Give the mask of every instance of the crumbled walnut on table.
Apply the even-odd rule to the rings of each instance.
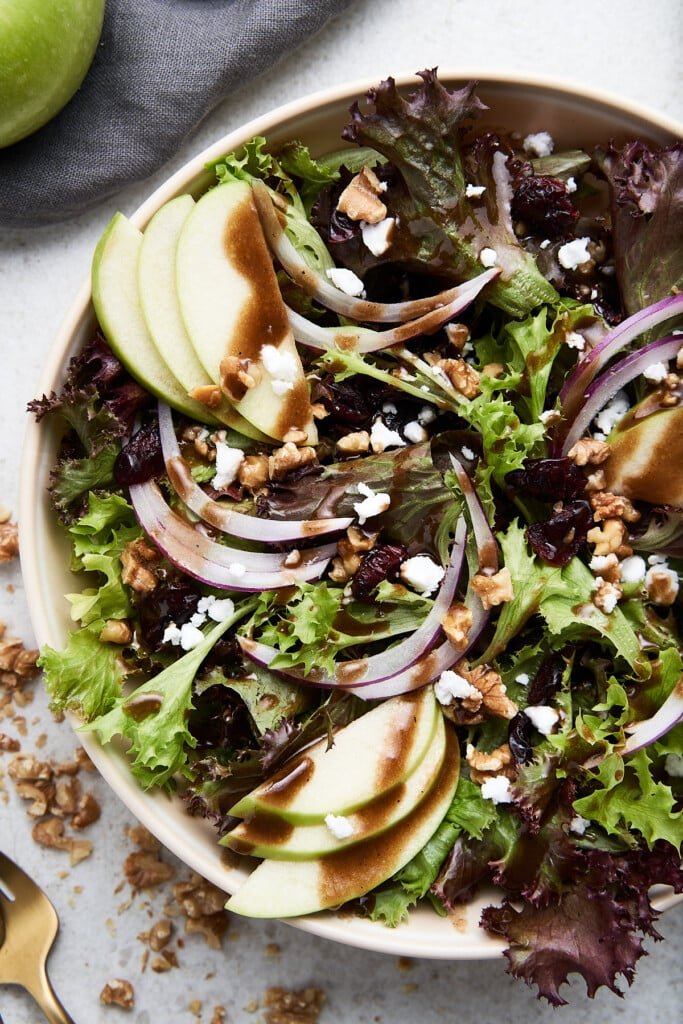
[[[174,931],[172,922],[165,918],[162,918],[153,925],[149,931],[143,932],[137,936],[140,941],[147,943],[152,951],[159,952],[165,948],[170,940]]]
[[[85,828],[99,819],[101,815],[101,809],[98,801],[92,793],[86,792],[79,798],[77,809],[71,823],[74,828],[81,829]]]
[[[50,816],[37,821],[32,830],[32,837],[34,841],[45,847],[68,851],[70,855],[70,864],[74,866],[91,855],[92,851],[92,843],[87,840],[76,840],[64,835],[64,823],[62,819]]]
[[[599,556],[614,553],[620,558],[628,557],[633,552],[626,542],[628,537],[628,531],[621,519],[612,519],[604,520],[602,527],[593,527],[587,534],[587,540],[589,544],[595,545],[594,554]]]
[[[441,622],[442,627],[449,641],[458,649],[466,648],[469,631],[473,620],[472,611],[465,605],[456,601],[448,610]]]
[[[0,522],[0,563],[8,562],[14,558],[19,554],[18,527],[16,523],[4,522]]]
[[[154,590],[158,583],[155,567],[161,559],[161,554],[144,540],[140,538],[129,543],[121,553],[122,573],[122,581],[138,593],[145,593]]]
[[[297,991],[290,991],[280,987],[274,987],[266,990],[263,1000],[264,1016],[264,1024],[317,1024],[326,996],[322,990],[312,987]]]
[[[366,430],[350,433],[338,439],[335,445],[340,453],[350,455],[368,452],[370,445],[370,435]]]
[[[637,522],[641,517],[640,513],[634,507],[629,499],[623,496],[614,494],[608,491],[600,490],[590,495],[590,503],[594,513],[594,520],[601,521],[612,518],[620,518],[629,523]]]
[[[275,450],[269,457],[268,463],[270,480],[280,480],[294,470],[310,465],[316,461],[316,453],[314,447],[298,447],[291,442],[287,442],[280,448]]]
[[[141,825],[135,825],[127,828],[126,833],[129,839],[142,850],[149,852],[159,852],[161,845],[154,835]]]
[[[384,220],[387,215],[387,207],[379,198],[382,191],[381,183],[371,168],[364,166],[341,193],[337,205],[337,210],[353,221],[363,221],[369,224],[374,224]]]
[[[469,743],[466,749],[466,760],[469,767],[472,781],[480,785],[488,778],[492,776],[503,775],[511,780],[515,779],[517,772],[509,745],[506,743],[489,752],[479,752]]]
[[[20,798],[31,803],[25,810],[29,817],[40,818],[47,814],[54,796],[54,786],[50,783],[45,783],[37,784],[33,782],[20,782],[15,783],[15,791]]]
[[[153,888],[170,879],[176,873],[173,866],[162,861],[154,850],[154,852],[143,849],[130,853],[126,858],[123,865],[126,879],[135,890]]]
[[[128,980],[122,979],[113,979],[104,986],[100,994],[100,1002],[107,1006],[114,1004],[126,1010],[130,1010],[135,1006],[134,990],[132,985]]]
[[[577,466],[596,465],[603,463],[609,457],[611,449],[609,445],[602,441],[589,437],[585,437],[578,440],[568,452],[568,456]]]
[[[13,753],[20,751],[21,745],[17,739],[6,734],[0,732],[0,751]]]
[[[439,359],[435,365],[445,373],[455,390],[468,399],[474,399],[481,391],[479,373],[463,359]]]
[[[472,589],[478,594],[485,610],[513,600],[514,594],[509,568],[505,567],[493,575],[475,574],[471,580]]]
[[[35,677],[39,673],[36,663],[40,653],[36,650],[29,650],[25,648],[21,640],[15,637],[6,636],[6,626],[0,621],[0,686],[9,691],[19,691],[24,683]]]

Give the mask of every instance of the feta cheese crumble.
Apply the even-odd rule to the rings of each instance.
[[[577,185],[574,177],[569,177],[566,182],[566,189],[568,194],[571,194],[577,191]]]
[[[470,449],[470,448],[466,446],[462,446],[461,449],[462,454],[467,460],[472,461],[476,458],[475,452]]]
[[[324,820],[328,829],[336,839],[341,840],[349,838],[355,831],[351,822],[347,817],[328,813]]]
[[[497,253],[493,248],[485,247],[479,252],[479,259],[482,265],[486,268],[490,268],[496,265],[498,258]]]
[[[329,268],[326,272],[327,276],[334,285],[342,291],[353,297],[361,297],[364,293],[364,288],[363,283],[357,275],[352,271],[347,268]]]
[[[355,512],[358,517],[360,525],[364,525],[367,520],[386,511],[389,508],[391,500],[389,494],[381,492],[377,493],[364,483],[359,481],[358,486],[358,491],[365,497],[362,501],[354,503],[353,507]]]
[[[670,777],[679,778],[683,778],[683,756],[675,753],[671,753],[666,756],[664,764],[665,770]]]
[[[525,152],[532,157],[546,157],[551,155],[554,149],[554,141],[551,135],[545,131],[528,134],[523,141],[523,147]]]
[[[402,581],[421,593],[427,595],[433,592],[440,584],[445,574],[445,569],[435,563],[429,555],[416,555],[403,562],[400,568],[400,573]]]
[[[240,466],[244,458],[244,454],[241,449],[231,447],[225,442],[217,441],[216,446],[216,472],[211,485],[217,490],[230,485],[234,481]]]
[[[549,706],[543,705],[532,706],[527,707],[524,712],[537,730],[543,735],[550,735],[559,719],[559,714],[557,710]]]
[[[571,331],[565,338],[565,342],[568,347],[579,351],[583,351],[585,344],[585,339],[579,332]]]
[[[624,392],[621,391],[616,394],[611,402],[603,408],[599,414],[595,417],[595,423],[599,431],[606,436],[609,435],[614,428],[623,418],[629,410],[630,406],[628,399]]]
[[[528,686],[530,681],[530,676],[526,673],[521,673],[515,677],[515,681],[519,684],[524,686]]]
[[[460,675],[451,670],[446,670],[441,675],[439,679],[434,685],[434,693],[439,703],[445,706],[450,704],[456,699],[464,699],[471,696],[475,697],[479,695],[479,691]]]
[[[294,383],[280,379],[273,379],[271,382],[271,387],[274,393],[279,397],[280,397],[294,389]]]
[[[637,555],[633,555],[624,559],[621,563],[621,578],[623,583],[630,584],[640,583],[644,580],[647,569],[646,564],[643,558]]]
[[[576,815],[570,822],[569,829],[571,832],[580,836],[584,835],[587,829],[591,824],[590,820],[585,818],[580,815]]]
[[[437,414],[433,407],[425,404],[420,410],[417,417],[419,423],[424,425],[432,423],[437,418]]]
[[[198,627],[188,622],[179,627],[174,623],[170,623],[165,630],[162,639],[164,643],[170,643],[174,646],[179,646],[186,652],[192,650],[204,640],[204,635]]]
[[[384,254],[390,247],[396,221],[394,217],[386,217],[382,220],[373,224],[361,221],[361,233],[363,242],[373,255],[380,256]]]
[[[405,446],[406,442],[397,431],[389,429],[380,418],[373,423],[370,434],[370,442],[373,452],[378,453],[382,453],[386,448],[393,447],[400,447]]]
[[[490,800],[495,804],[509,803],[512,802],[512,795],[510,792],[510,781],[506,776],[498,775],[486,779],[481,786],[481,794],[484,799]]]
[[[590,241],[590,237],[581,237],[573,240],[562,245],[558,251],[558,260],[561,266],[565,269],[574,270],[591,259],[590,253],[587,247]]]
[[[551,243],[551,239],[544,239],[540,244],[540,249],[545,250],[550,247]]]
[[[465,190],[465,196],[468,198],[477,198],[481,197],[486,190],[486,186],[476,186],[470,183],[468,183]]]
[[[296,381],[298,374],[298,367],[296,358],[291,352],[279,350],[276,346],[268,344],[262,346],[260,353],[261,360],[265,369],[272,376],[290,382]]]
[[[421,424],[419,421],[415,420],[407,423],[403,431],[405,438],[412,443],[419,443],[427,440],[429,435],[425,428]]]
[[[234,614],[235,608],[234,603],[230,598],[224,599],[213,599],[212,603],[208,609],[208,617],[217,623],[224,622]]]
[[[652,364],[645,369],[642,374],[645,379],[653,383],[660,383],[665,380],[668,374],[668,367],[662,362],[658,362]]]

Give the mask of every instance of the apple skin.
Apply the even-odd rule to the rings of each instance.
[[[34,132],[58,113],[80,86],[92,62],[102,29],[105,0],[0,0],[0,148],[8,146]]]

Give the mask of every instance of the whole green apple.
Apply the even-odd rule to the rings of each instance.
[[[102,28],[105,0],[0,0],[0,147],[5,147],[25,137],[44,125],[68,102],[82,82],[93,59]]]

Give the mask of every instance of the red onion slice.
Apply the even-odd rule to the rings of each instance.
[[[213,541],[202,529],[191,525],[167,505],[157,484],[152,481],[142,484],[132,485],[129,489],[134,511],[145,532],[152,541],[172,563],[192,577],[217,588],[253,592],[277,589],[318,578],[322,574],[336,550],[335,543],[302,551],[299,565],[289,567],[285,565],[286,555],[238,550]]]
[[[683,720],[683,676],[677,683],[672,692],[655,714],[651,718],[626,727],[630,735],[620,753],[625,757],[653,743],[671,730]]]
[[[654,342],[622,359],[594,381],[586,390],[582,407],[567,433],[562,445],[561,452],[564,456],[581,437],[585,435],[593,419],[614,395],[632,380],[639,376],[654,362],[667,362],[675,357],[683,345],[683,336],[670,336]]]
[[[185,505],[201,518],[219,531],[237,537],[269,544],[314,537],[344,530],[353,522],[352,517],[312,520],[273,521],[238,512],[208,497],[192,477],[188,463],[183,458],[175,435],[171,409],[164,402],[159,402],[158,418],[162,449],[169,481]]]
[[[261,181],[252,182],[253,195],[266,239],[272,251],[287,274],[306,293],[329,309],[351,319],[364,322],[404,323],[457,302],[471,282],[456,286],[426,298],[396,303],[371,302],[348,295],[329,283],[321,274],[309,267],[286,234],[274,206],[268,189]],[[472,301],[473,296],[449,315],[454,315]],[[485,279],[480,287],[492,280],[498,273]],[[371,349],[359,349],[359,351],[371,351]],[[482,274],[477,280],[486,276]]]
[[[490,574],[497,572],[499,564],[498,557],[498,548],[485,512],[471,480],[461,463],[454,455],[450,454],[451,463],[467,505],[477,546],[479,566],[479,572],[485,571]]]
[[[463,565],[466,524],[462,518],[456,528],[449,564],[436,599],[428,615],[420,626],[410,637],[379,654],[339,663],[333,677],[322,673],[306,676],[294,669],[282,669],[276,670],[303,684],[307,683],[324,688],[353,688],[353,692],[360,692],[365,687],[393,676],[418,662],[434,645],[442,634],[441,623],[453,600]],[[237,638],[244,653],[257,663],[269,666],[279,653],[276,649],[245,638]]]
[[[683,293],[662,300],[631,316],[612,331],[597,345],[581,359],[567,379],[560,393],[560,400],[564,421],[555,435],[557,442],[561,442],[567,429],[581,408],[586,390],[597,375],[612,357],[642,333],[674,317],[683,313]]]
[[[306,346],[327,351],[333,350],[354,351],[365,353],[379,351],[423,334],[430,334],[464,310],[477,296],[484,286],[497,277],[501,271],[497,268],[491,268],[470,281],[458,286],[458,295],[449,302],[419,317],[388,330],[381,331],[355,326],[323,327],[314,323],[287,307],[289,322],[297,342]]]

